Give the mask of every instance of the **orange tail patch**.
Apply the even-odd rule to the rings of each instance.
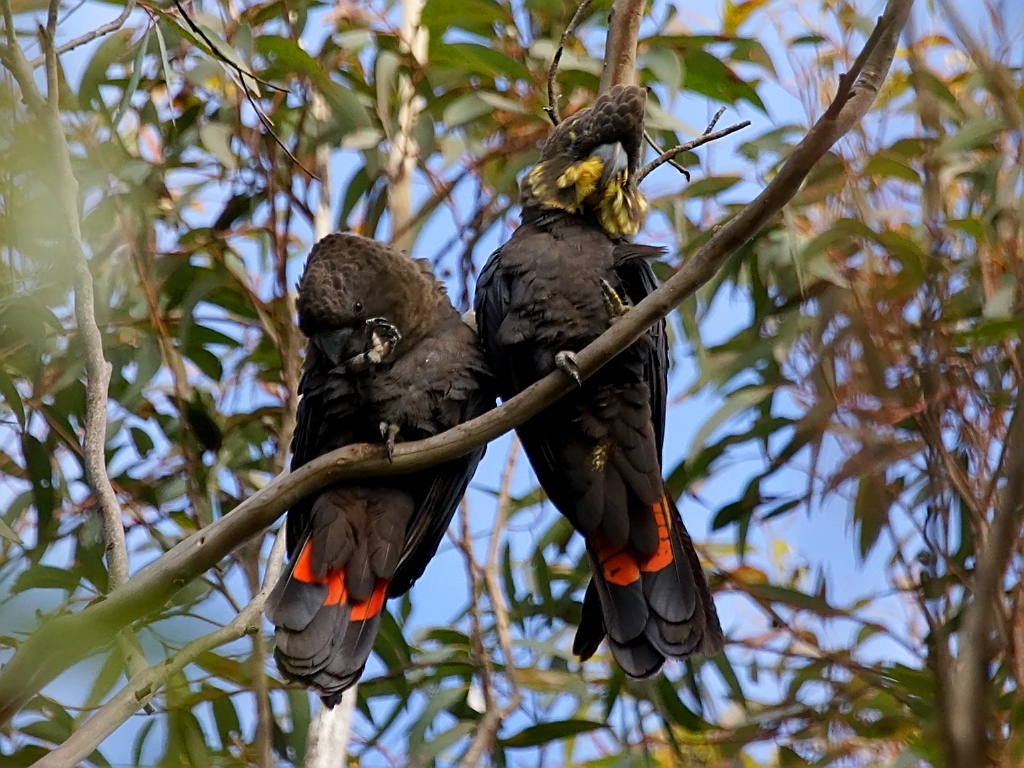
[[[656,522],[658,534],[658,546],[650,556],[641,559],[627,547],[617,550],[599,539],[597,543],[597,555],[605,580],[619,586],[626,586],[633,583],[641,577],[641,572],[648,573],[657,572],[670,565],[674,559],[670,537],[670,524],[667,512],[668,505],[664,501],[653,504],[652,511]]]
[[[303,547],[293,567],[292,574],[293,578],[306,583],[319,583],[321,580],[315,577],[312,570],[312,556],[311,543],[307,541]]]
[[[670,538],[670,530],[668,517],[666,512],[667,504],[663,503],[654,503],[652,510],[657,524],[658,536],[658,546],[654,553],[643,561],[640,566],[641,570],[645,572],[657,572],[671,564],[674,560]]]
[[[307,542],[299,554],[292,571],[293,578],[305,583],[316,584],[327,584],[328,591],[323,604],[327,606],[341,605],[348,602],[349,595],[345,583],[345,569],[327,571],[326,578],[317,578],[313,572],[311,543]],[[354,621],[361,621],[374,616],[379,613],[386,599],[388,581],[383,579],[378,581],[370,597],[365,600],[351,602],[350,618]]]
[[[616,550],[599,541],[597,549],[598,558],[605,580],[619,586],[626,586],[640,579],[640,572],[635,558],[632,553],[625,550]]]
[[[388,581],[383,580],[379,580],[376,585],[372,594],[367,600],[361,601],[354,601],[351,606],[351,620],[356,621],[361,621],[377,615],[380,611],[385,601]]]

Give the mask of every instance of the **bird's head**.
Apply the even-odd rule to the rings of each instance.
[[[647,215],[648,204],[635,182],[642,152],[646,90],[637,86],[618,85],[599,97],[594,106],[577,112],[557,126],[543,148],[539,162],[525,175],[521,183],[521,197],[524,210],[559,210],[592,218],[612,237],[632,237],[638,233]]]
[[[335,365],[366,350],[382,319],[394,325],[401,335],[400,349],[428,334],[443,294],[436,282],[419,263],[405,254],[375,240],[351,234],[332,234],[319,241],[313,248],[298,286],[297,306],[300,329],[316,349]]]

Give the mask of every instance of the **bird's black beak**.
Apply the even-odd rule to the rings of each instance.
[[[314,334],[311,339],[313,343],[330,361],[334,366],[338,366],[345,359],[348,345],[354,330],[349,327],[343,327]]]
[[[599,145],[591,154],[592,157],[599,157],[602,161],[603,165],[600,183],[601,188],[606,187],[613,178],[628,168],[628,155],[620,142]]]

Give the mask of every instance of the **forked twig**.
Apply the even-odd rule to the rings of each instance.
[[[691,180],[691,176],[688,170],[682,166],[672,158],[669,158],[666,162],[683,174],[688,182]],[[644,133],[644,138],[649,146],[659,153],[659,157],[662,153],[662,149],[656,142],[649,132],[645,130]]]
[[[667,162],[671,162],[677,155],[714,141],[740,130],[750,125],[750,121],[746,120],[715,132],[706,132],[695,139],[662,152],[660,156],[649,163],[637,173],[636,184],[640,184],[651,172]],[[709,129],[716,123],[719,115],[717,114]],[[689,174],[680,167],[686,175],[689,180]]]
[[[558,68],[563,51],[569,37],[574,31],[582,15],[589,6],[593,0],[584,0],[577,9],[560,38],[559,45],[554,55],[548,72],[547,87],[549,105],[544,109],[554,125],[558,126],[561,121],[556,92],[555,93]]]

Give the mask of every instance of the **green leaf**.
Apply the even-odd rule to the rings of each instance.
[[[471,73],[493,80],[508,79],[532,82],[533,79],[529,70],[521,63],[492,48],[473,43],[453,43],[436,49],[432,53],[431,66],[442,66],[465,70]]]
[[[655,684],[655,690],[663,712],[666,716],[666,720],[680,726],[689,731],[696,732],[704,732],[710,727],[707,723],[683,704],[676,690],[676,686],[666,675],[661,675]]]
[[[940,143],[936,151],[941,156],[947,156],[984,147],[992,148],[995,137],[1007,129],[1004,120],[995,118],[977,120],[968,124],[958,132],[950,136]]]
[[[276,35],[261,34],[255,40],[256,51],[266,58],[269,66],[260,74],[266,79],[288,79],[297,75],[305,75],[320,89],[329,87],[331,82],[327,74],[318,62],[299,45],[297,41]]]
[[[25,411],[22,399],[13,381],[4,370],[0,369],[0,397],[2,397],[4,402],[13,412],[22,428],[25,426]]]
[[[494,0],[426,0],[421,17],[423,25],[430,31],[430,39],[431,49],[440,48],[445,32],[452,28],[459,28],[488,38],[493,37],[495,24],[512,24],[511,10]]]
[[[920,184],[921,179],[919,173],[906,163],[890,157],[877,156],[870,159],[866,165],[863,172],[865,176],[897,178],[915,184]]]
[[[604,723],[578,719],[568,719],[568,720],[544,723],[527,727],[512,736],[499,740],[502,746],[508,748],[523,748],[534,747],[607,727]]]
[[[80,575],[76,572],[40,564],[31,566],[19,575],[12,589],[12,593],[19,593],[33,588],[50,589],[58,589],[71,592],[77,588],[80,582]]]
[[[889,512],[891,501],[884,478],[870,475],[866,475],[859,481],[853,513],[859,528],[859,549],[862,560],[866,558],[875,545],[882,530],[889,520]]]
[[[122,97],[111,117],[111,128],[116,130],[122,117],[129,106],[132,97],[136,92],[142,73],[151,33],[152,27],[150,27],[139,44],[138,51],[133,65],[131,77],[123,92]]]
[[[753,597],[776,603],[780,603],[794,608],[812,611],[822,616],[843,616],[843,612],[837,610],[821,597],[804,593],[797,590],[775,585],[750,583],[745,586],[745,590]]]
[[[707,441],[716,430],[731,418],[764,401],[766,397],[771,397],[776,388],[771,385],[743,387],[728,395],[725,402],[701,427],[693,440],[690,456],[691,460],[695,458],[698,452],[704,448]]]
[[[444,110],[442,117],[442,121],[446,127],[453,128],[463,125],[491,112],[493,107],[483,99],[480,94],[474,92],[463,95],[451,102]]]
[[[128,53],[131,49],[129,44],[136,31],[131,28],[122,28],[104,37],[100,43],[84,71],[79,89],[78,97],[81,104],[87,107],[98,107],[103,103],[98,88],[106,82],[106,73],[111,65],[125,60]]]
[[[162,21],[156,21],[155,28],[161,60],[162,71],[164,78],[164,83],[168,93],[171,92],[172,81],[170,65],[167,53],[166,43],[161,28]],[[175,123],[175,118],[172,112],[171,117],[172,126]]]
[[[683,82],[683,65],[676,53],[667,47],[654,47],[645,52],[640,64],[644,68],[649,69],[657,83],[669,89],[670,95],[674,95],[680,88]]]
[[[234,171],[237,167],[237,158],[231,148],[231,141],[234,135],[232,129],[229,125],[221,123],[204,123],[198,131],[205,148],[226,168]]]

